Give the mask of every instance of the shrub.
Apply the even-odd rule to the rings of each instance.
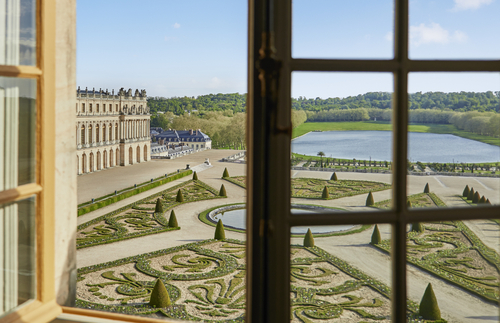
[[[372,193],[373,192],[369,192],[366,202],[366,206],[373,206],[374,204],[374,199]]]
[[[163,206],[159,197],[156,202],[155,211],[155,213],[163,213]]]
[[[483,195],[479,201],[478,203],[482,204],[486,203],[486,199],[484,195]]]
[[[154,307],[163,308],[171,305],[171,303],[170,298],[166,289],[161,279],[157,279],[156,283],[152,291],[149,303],[150,306]]]
[[[475,193],[474,189],[472,187],[471,190],[470,190],[468,195],[467,200],[472,200]]]
[[[216,227],[214,238],[214,239],[219,240],[224,240],[225,238],[225,232],[223,224],[221,219],[219,219],[217,224]]]
[[[486,204],[490,204],[491,206],[491,203],[489,199],[487,199],[486,202]]]
[[[412,204],[410,200],[408,200],[407,203],[407,207],[410,208],[412,207]]]
[[[176,211],[172,210],[170,215],[168,223],[168,227],[179,227],[176,217],[175,212]]]
[[[226,197],[227,197],[226,188],[225,190],[224,184],[222,184],[219,192],[219,196]]]
[[[438,305],[437,300],[433,291],[431,283],[429,283],[427,287],[420,303],[419,312],[420,316],[427,320],[437,320],[441,319],[440,309]]]
[[[416,223],[411,223],[411,231],[416,232],[420,232],[420,233],[425,231],[424,226],[419,222],[414,222]]]
[[[376,244],[380,244],[382,242],[381,235],[379,230],[378,225],[375,225],[372,235],[371,240],[371,244],[375,245]]]
[[[470,191],[469,187],[467,184],[463,192],[463,195],[462,196],[466,198],[467,198]]]
[[[327,186],[325,186],[322,193],[322,198],[325,199],[329,199],[329,192]]]
[[[176,202],[184,202],[183,194],[182,193],[180,188],[177,193]]]
[[[478,203],[480,199],[480,195],[479,195],[478,191],[476,191],[473,196],[472,202],[477,204]]]
[[[337,181],[338,179],[335,171],[331,176],[330,180],[332,180]]]
[[[195,180],[198,180],[197,172],[193,172],[193,178],[191,179]]]
[[[304,244],[303,242],[304,247],[313,247],[314,245],[314,239],[312,233],[310,229],[309,228],[304,238]]]
[[[430,193],[429,185],[427,182],[423,192],[426,193]]]
[[[222,178],[229,177],[230,177],[228,172],[227,167],[226,167],[223,173]]]

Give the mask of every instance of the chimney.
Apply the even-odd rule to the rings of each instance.
[[[193,129],[190,129],[189,132],[190,135],[193,135]]]

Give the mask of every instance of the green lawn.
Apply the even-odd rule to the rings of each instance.
[[[293,138],[298,137],[315,130],[328,131],[352,131],[356,130],[377,131],[392,131],[392,125],[388,122],[362,121],[356,122],[307,122],[294,129],[292,134]],[[483,142],[489,144],[500,146],[500,139],[486,136],[479,135],[457,129],[454,125],[436,124],[409,124],[409,132],[419,132],[445,134],[453,134],[465,138]]]

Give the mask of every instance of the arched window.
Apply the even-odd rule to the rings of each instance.
[[[81,145],[84,145],[85,143],[85,126],[82,125],[81,130]]]
[[[112,126],[110,123],[109,128],[109,139],[107,139],[111,141],[112,139],[113,141],[112,136]]]
[[[106,142],[106,134],[107,134],[106,130],[106,126],[107,125],[103,124],[102,131],[103,137],[102,135],[103,142]]]
[[[119,140],[118,131],[118,124],[115,124],[115,140]]]
[[[138,145],[136,151],[137,151],[137,155],[136,157],[138,164],[141,160],[140,159],[140,148]]]
[[[88,142],[90,145],[93,141],[92,134],[92,125],[89,125],[88,128]]]
[[[96,142],[99,143],[100,141],[100,126],[98,125],[96,125]]]

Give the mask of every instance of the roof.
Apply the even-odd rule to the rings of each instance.
[[[166,130],[155,137],[158,139],[165,139],[168,141],[181,141],[204,142],[211,141],[210,137],[199,130]]]

